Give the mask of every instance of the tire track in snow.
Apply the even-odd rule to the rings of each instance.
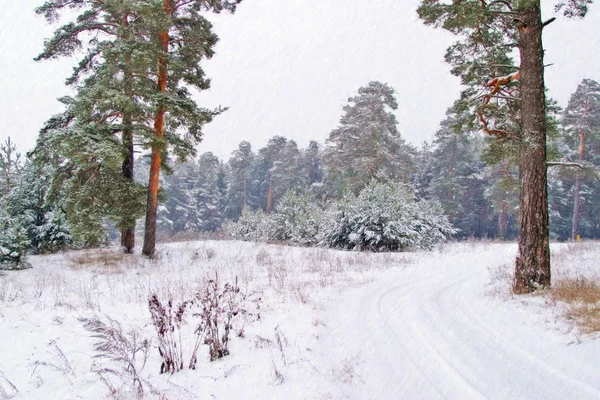
[[[518,369],[528,376],[540,383],[535,393],[529,393],[527,398],[533,398],[530,396],[536,395],[540,398],[557,398],[557,393],[562,393],[565,400],[574,398],[581,399],[600,399],[600,390],[582,381],[575,378],[553,366],[521,346],[507,342],[498,331],[490,329],[491,324],[480,318],[467,301],[459,301],[456,309],[462,316],[463,326],[470,324],[471,329],[478,330],[478,334],[473,336],[491,351],[501,355],[511,354],[511,357],[504,357],[513,367]],[[459,292],[462,288],[452,284],[438,294],[438,305],[443,309],[442,304],[448,304],[439,300],[439,298],[450,291]],[[544,395],[539,397],[540,393],[547,393]],[[480,340],[485,337],[490,340]],[[452,315],[459,316],[456,312]],[[447,312],[442,314],[449,315]]]
[[[437,389],[438,393],[444,398],[464,398],[472,399],[485,397],[473,383],[471,379],[457,368],[450,358],[445,356],[435,344],[435,340],[426,340],[428,328],[418,326],[416,318],[411,318],[413,314],[423,316],[422,303],[418,303],[419,307],[408,313],[404,312],[401,322],[403,332],[407,329],[406,321],[412,329],[410,338],[396,334],[400,346],[418,369],[419,373],[426,378],[429,383]],[[389,320],[385,316],[393,313],[383,311],[382,306],[385,299],[410,285],[426,282],[431,283],[431,278],[445,276],[449,271],[442,272],[430,275],[423,279],[396,286],[380,296],[378,303],[378,311],[384,322],[389,329],[395,332]],[[430,358],[422,360],[424,356],[423,352],[417,356],[411,355],[411,348],[430,349]],[[409,338],[417,343],[410,347],[404,344]],[[404,310],[410,309],[410,305],[417,305],[409,300]],[[398,297],[406,298],[408,294],[402,294]],[[396,314],[395,321],[400,317]],[[411,288],[414,292],[418,288]]]
[[[532,313],[532,309],[520,311],[509,303],[497,303],[483,294],[484,274],[490,264],[499,264],[498,251],[493,249],[477,254],[478,259],[469,259],[469,254],[454,253],[437,256],[443,267],[435,266],[435,255],[422,259],[389,280],[382,280],[366,286],[360,295],[354,311],[345,311],[344,316],[351,315],[343,329],[355,333],[357,349],[368,349],[371,367],[376,369],[381,380],[373,379],[365,384],[365,393],[377,399],[424,398],[474,399],[479,398],[506,399],[591,399],[600,398],[600,388],[561,370],[560,363],[545,356],[545,351],[558,349],[554,343],[547,344],[547,340],[556,339],[547,330],[526,321],[523,313]],[[502,323],[511,323],[515,312],[525,323],[513,337],[527,339],[513,343],[504,337]],[[540,340],[540,348],[531,350],[527,345]],[[380,388],[386,379],[392,383],[386,388]],[[582,359],[570,358],[571,366]],[[349,398],[364,398],[358,395],[354,391]]]

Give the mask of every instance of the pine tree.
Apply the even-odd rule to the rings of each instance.
[[[84,0],[73,3],[62,0],[50,0],[37,10],[51,21],[57,19],[58,13],[66,8],[76,8],[80,13],[74,22],[68,23],[58,30],[53,38],[46,43],[46,48],[40,59],[73,54],[82,44],[79,34],[99,33],[87,48],[87,52],[68,83],[79,83],[82,75],[87,76],[79,88],[78,95],[69,103],[80,127],[95,128],[97,139],[101,131],[103,140],[113,140],[109,137],[120,131],[122,135],[122,176],[133,185],[133,138],[137,136],[141,145],[152,150],[147,198],[145,239],[143,253],[150,257],[154,254],[160,166],[165,165],[169,149],[180,159],[195,153],[194,146],[200,140],[202,126],[224,110],[206,110],[197,106],[188,88],[207,89],[210,83],[199,66],[200,61],[213,56],[212,48],[217,40],[211,25],[201,14],[206,11],[220,12],[224,10],[234,12],[239,0],[201,0],[191,1],[157,0],[142,2],[131,0],[108,0],[104,2]],[[122,242],[129,251],[132,246],[134,218],[122,219],[123,234]]]
[[[142,253],[148,257],[153,257],[155,250],[156,223],[160,168],[165,155],[165,141],[183,144],[182,149],[189,153],[193,153],[193,145],[200,140],[203,126],[224,110],[208,110],[199,108],[192,98],[188,87],[204,90],[208,89],[210,82],[205,76],[199,64],[203,59],[212,57],[214,53],[212,49],[217,41],[217,37],[212,31],[212,24],[202,16],[202,12],[209,11],[218,13],[224,10],[233,13],[241,0],[197,0],[193,1],[157,0],[148,3],[143,11],[148,29],[154,48],[158,67],[153,72],[156,77],[157,90],[152,98],[155,110],[150,145],[152,153],[148,191],[144,243]],[[187,134],[182,138],[175,134],[183,128],[187,129]],[[186,155],[180,149],[178,155]]]
[[[74,55],[76,51],[83,48],[83,39],[89,34],[96,36],[86,44],[85,54],[74,71],[73,75],[67,80],[67,84],[77,88],[79,94],[73,99],[67,99],[79,112],[72,110],[83,123],[106,124],[111,125],[111,135],[121,132],[122,148],[122,177],[133,185],[134,168],[133,127],[135,123],[134,114],[138,116],[143,112],[139,108],[140,103],[135,100],[145,82],[146,71],[149,67],[147,58],[143,63],[139,57],[134,61],[131,56],[145,46],[139,39],[139,32],[134,32],[131,22],[140,18],[139,2],[131,0],[110,0],[104,1],[84,0],[76,2],[69,2],[62,0],[49,0],[35,11],[39,14],[43,14],[49,22],[56,22],[65,10],[78,10],[77,18],[60,27],[50,39],[45,42],[45,49],[35,60],[42,60]],[[122,229],[122,247],[126,252],[131,253],[135,244],[134,228],[136,219],[124,217],[118,223]]]
[[[23,166],[21,158],[21,154],[17,152],[16,145],[11,140],[9,136],[5,143],[0,144],[0,195],[5,196],[14,188],[16,184],[15,180],[21,174]]]
[[[343,109],[344,113],[337,128],[332,131],[329,135],[324,159],[327,171],[327,178],[334,194],[338,197],[347,190],[357,194],[373,179],[379,182],[409,181],[412,171],[411,153],[397,130],[397,121],[392,111],[397,109],[398,105],[394,95],[394,90],[385,83],[371,81],[367,86],[359,88],[358,95],[348,99],[348,104]]]
[[[515,266],[514,293],[523,293],[551,285],[549,238],[549,220],[548,216],[546,103],[545,94],[542,31],[552,20],[542,22],[540,0],[520,0],[494,1],[464,0],[447,3],[436,0],[423,0],[417,12],[426,24],[442,27],[463,39],[449,49],[446,58],[454,66],[453,73],[460,76],[467,88],[462,95],[462,101],[473,103],[477,93],[483,91],[475,113],[484,131],[498,135],[512,134],[518,138],[520,159],[519,170],[521,187],[519,251]],[[502,116],[513,113],[495,113],[495,104],[510,104],[518,109],[518,129],[511,131],[505,130]],[[591,0],[559,1],[557,8],[564,9],[564,15],[583,17]],[[509,54],[510,46],[516,46],[520,55],[520,66],[515,73]],[[490,127],[490,116],[493,123],[498,123],[497,127]]]
[[[375,251],[401,251],[411,249],[429,249],[435,244],[448,238],[455,232],[438,202],[425,200],[416,201],[413,188],[402,184],[384,184],[373,181],[355,197],[351,192],[335,203],[326,211],[319,229],[319,239],[321,244],[334,248]]]
[[[143,187],[133,183],[122,174],[123,148],[119,138],[112,134],[110,126],[76,118],[72,99],[63,99],[68,107],[66,112],[49,120],[41,131],[32,156],[38,168],[43,168],[48,165],[58,165],[53,174],[50,198],[64,196],[64,207],[71,232],[76,240],[94,247],[105,239],[107,232],[103,219],[107,218],[115,222],[119,228],[131,226],[143,211]]]
[[[15,189],[14,196],[20,206],[14,210],[20,215],[26,217],[27,223],[26,229],[29,241],[29,252],[36,254],[58,251],[73,244],[73,240],[64,210],[65,206],[64,195],[53,196],[52,187],[52,181],[55,175],[54,166],[49,164],[39,166],[31,161],[27,161],[24,166],[19,186]]]

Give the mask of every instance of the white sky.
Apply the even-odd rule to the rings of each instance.
[[[416,17],[417,0],[244,0],[235,15],[224,14],[213,18],[220,39],[213,59],[204,63],[207,73],[212,79],[212,88],[199,97],[200,105],[210,107],[218,105],[229,106],[229,110],[206,127],[204,140],[198,148],[199,152],[210,151],[226,159],[241,140],[249,140],[255,151],[274,135],[281,135],[295,140],[304,148],[310,139],[324,142],[329,132],[336,127],[347,98],[372,79],[387,82],[395,89],[399,105],[397,116],[401,133],[406,140],[417,145],[432,138],[446,110],[459,95],[458,79],[452,76],[443,60],[445,49],[455,40],[448,32],[424,26]],[[49,37],[56,27],[46,25],[45,20],[32,11],[44,0],[4,1],[0,18],[0,139],[3,143],[9,135],[22,152],[32,149],[38,131],[46,119],[62,109],[56,98],[68,93],[63,81],[70,73],[74,61],[66,60],[37,63],[31,60],[41,51],[44,38]],[[600,5],[592,4],[587,18],[582,21],[569,21],[561,17],[545,31],[546,63],[555,63],[546,70],[546,81],[551,96],[564,106],[582,78],[600,79]],[[550,12],[554,1],[542,0]]]

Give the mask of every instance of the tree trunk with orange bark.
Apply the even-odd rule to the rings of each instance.
[[[145,224],[144,241],[142,253],[148,257],[153,257],[155,253],[157,220],[158,200],[160,169],[162,163],[161,154],[163,146],[164,128],[164,122],[166,110],[162,100],[159,103],[154,122],[155,139],[152,145],[152,151],[149,180],[147,199],[147,206]],[[168,31],[162,31],[160,34],[160,43],[163,53],[160,57],[158,63],[158,92],[161,94],[166,94],[168,74],[167,56],[169,48],[169,40]],[[171,7],[170,0],[164,0],[164,11],[168,16],[171,12]]]

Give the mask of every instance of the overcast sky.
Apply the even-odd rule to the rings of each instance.
[[[406,140],[417,145],[432,138],[446,110],[458,96],[460,89],[458,79],[450,75],[449,68],[443,61],[445,50],[455,39],[447,32],[424,26],[416,17],[417,0],[244,0],[235,15],[223,14],[212,18],[219,38],[214,59],[205,62],[205,69],[212,80],[212,88],[198,97],[201,106],[228,106],[229,110],[206,127],[204,142],[197,147],[200,152],[211,151],[226,159],[241,140],[249,140],[256,151],[274,135],[281,135],[297,141],[302,148],[311,140],[324,142],[329,132],[337,126],[345,102],[360,87],[375,79],[386,82],[396,90],[399,108],[396,113],[401,133]],[[33,11],[43,0],[5,1],[0,17],[0,139],[3,143],[9,135],[23,153],[33,147],[37,133],[45,120],[62,109],[56,98],[68,93],[63,81],[70,73],[74,61],[66,60],[37,63],[31,60],[41,51],[44,38],[49,37],[56,27],[46,25],[45,20]],[[582,78],[600,79],[600,5],[593,4],[585,21],[569,21],[561,17],[545,30],[546,63],[554,63],[546,72],[546,81],[551,96],[564,106]],[[545,14],[551,17],[553,1],[544,0]]]

